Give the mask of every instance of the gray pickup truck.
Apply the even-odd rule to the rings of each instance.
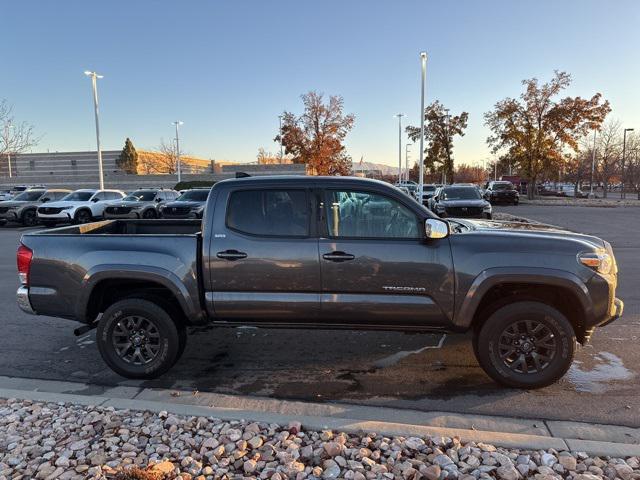
[[[398,189],[378,181],[344,177],[255,177],[221,181],[210,192],[202,220],[110,220],[25,234],[17,253],[20,284],[16,299],[25,312],[71,319],[86,324],[75,330],[78,335],[97,326],[97,346],[106,363],[119,374],[131,378],[153,378],[167,371],[180,357],[187,343],[186,326],[206,324],[315,329],[366,329],[444,332],[473,332],[473,345],[478,361],[488,375],[504,385],[523,388],[539,388],[558,380],[571,365],[577,342],[586,343],[594,329],[620,317],[624,304],[616,298],[617,268],[610,244],[600,239],[547,226],[480,220],[440,219]]]

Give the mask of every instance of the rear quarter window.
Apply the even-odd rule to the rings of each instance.
[[[305,237],[309,235],[310,213],[306,190],[287,190],[265,189],[263,190],[246,190],[233,192],[230,197],[227,208],[226,224],[227,228],[251,235],[264,236]]]

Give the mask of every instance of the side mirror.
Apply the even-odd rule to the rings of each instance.
[[[91,202],[97,203],[99,200],[98,198],[93,198],[92,197]]]
[[[48,198],[42,198],[41,201],[41,203],[45,203],[51,200]]]
[[[425,221],[425,230],[426,238],[431,239],[439,239],[446,238],[450,233],[449,228],[449,224],[445,221],[433,218],[430,218]]]
[[[158,203],[162,201],[160,198],[156,198],[155,201],[155,202],[159,202]]]

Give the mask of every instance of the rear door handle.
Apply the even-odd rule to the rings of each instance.
[[[247,254],[243,252],[240,252],[236,250],[225,250],[227,251],[218,252],[216,255],[218,258],[233,261],[240,259],[243,259],[247,257]]]
[[[341,251],[333,251],[335,252],[327,253],[323,254],[322,258],[329,261],[338,262],[342,262],[351,260],[355,259],[355,256]]]

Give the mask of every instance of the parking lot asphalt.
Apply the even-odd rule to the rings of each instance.
[[[74,322],[46,317],[33,317],[22,313],[15,304],[14,295],[18,283],[15,266],[15,250],[23,228],[0,227],[0,321],[0,375],[78,381],[111,386],[159,387],[318,401],[355,403],[432,411],[442,411],[607,423],[640,427],[640,405],[640,283],[640,208],[557,207],[520,205],[516,207],[500,207],[496,210],[600,236],[612,243],[620,268],[618,296],[626,302],[625,316],[597,332],[589,345],[580,348],[570,372],[559,383],[540,390],[528,392],[497,387],[482,371],[474,358],[468,336],[336,331],[206,328],[192,329],[185,355],[169,373],[154,381],[130,381],[117,376],[104,365],[97,351],[93,332],[77,337],[73,336]]]

